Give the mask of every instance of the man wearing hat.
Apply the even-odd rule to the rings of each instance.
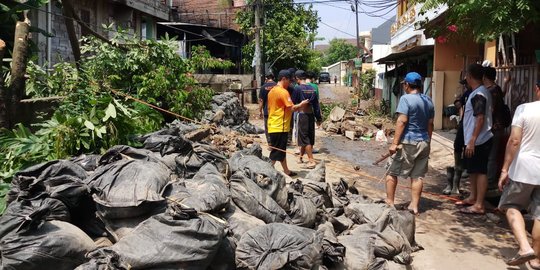
[[[259,94],[259,107],[260,117],[264,119],[265,133],[265,137],[266,135],[267,142],[269,142],[268,131],[267,127],[268,115],[268,109],[267,105],[268,101],[268,94],[271,89],[275,86],[276,86],[276,82],[274,80],[274,76],[272,72],[268,72],[265,76],[265,83],[261,86]]]
[[[294,90],[292,98],[294,104],[300,103],[304,100],[309,100],[309,104],[299,109],[297,116],[296,128],[297,132],[297,143],[300,148],[300,154],[299,163],[303,163],[303,155],[307,153],[308,161],[306,168],[311,169],[315,168],[316,164],[313,157],[313,146],[315,143],[315,120],[319,126],[322,121],[321,111],[320,110],[318,97],[313,87],[306,83],[307,74],[302,70],[298,70],[295,74],[298,83]]]
[[[406,94],[401,97],[396,111],[398,118],[396,122],[395,135],[392,144],[389,149],[392,159],[390,160],[386,179],[386,201],[390,206],[394,206],[395,191],[396,189],[398,176],[411,179],[412,190],[411,191],[412,199],[408,207],[409,211],[418,214],[418,206],[423,187],[423,180],[428,169],[428,160],[430,152],[430,143],[433,129],[434,107],[431,98],[423,94],[421,90],[422,82],[421,76],[415,72],[410,72],[405,77],[401,84]]]
[[[278,75],[278,80],[277,85],[272,88],[268,94],[268,128],[267,126],[270,141],[270,145],[272,148],[270,155],[273,166],[278,161],[281,163],[284,173],[290,176],[294,176],[297,174],[291,171],[290,171],[287,165],[286,154],[286,150],[288,139],[288,134],[291,128],[292,116],[292,111],[297,111],[308,104],[309,100],[304,100],[298,104],[294,105],[287,89],[292,79],[292,74],[287,70],[281,70]]]

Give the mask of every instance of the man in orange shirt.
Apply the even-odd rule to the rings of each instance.
[[[295,176],[296,174],[288,169],[286,158],[286,151],[288,136],[291,126],[292,116],[292,112],[300,109],[308,104],[310,100],[304,100],[300,103],[296,105],[293,104],[290,94],[286,89],[288,88],[292,78],[292,74],[287,70],[281,70],[278,75],[278,81],[277,86],[273,87],[268,94],[268,118],[267,129],[272,149],[270,156],[273,165],[277,160],[281,163],[284,173],[290,176]]]

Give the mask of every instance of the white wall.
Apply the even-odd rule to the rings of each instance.
[[[373,45],[373,57],[374,61],[378,60],[379,59],[387,56],[392,52],[391,47],[390,45]],[[377,76],[375,82],[375,88],[384,88],[383,73],[384,75],[385,69],[385,65],[383,64],[377,64],[374,62],[372,68],[376,70]]]

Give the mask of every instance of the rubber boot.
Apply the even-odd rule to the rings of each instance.
[[[460,189],[459,191],[460,182],[463,172],[462,170],[455,170],[455,172],[453,180],[453,187],[451,191],[451,194],[456,195],[460,195]]]
[[[446,177],[447,181],[447,185],[442,192],[445,195],[449,195],[453,189],[454,172],[454,168],[452,167],[447,167],[447,175]]]

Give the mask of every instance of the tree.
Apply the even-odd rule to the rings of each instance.
[[[339,61],[343,61],[352,59],[352,58],[356,57],[357,53],[357,48],[343,39],[339,39],[333,38],[329,43],[329,47],[325,55],[323,65],[327,66],[335,63]]]
[[[313,62],[317,56],[310,47],[315,38],[319,19],[316,11],[313,10],[312,6],[296,5],[293,0],[264,0],[262,30],[263,58],[266,63],[274,63],[272,68],[274,71],[292,67],[306,69],[309,65],[316,66]],[[254,36],[254,12],[252,6],[255,0],[247,1],[248,7],[238,12],[236,20],[240,27],[240,30],[249,36]],[[253,39],[243,49],[244,59],[243,63],[245,67],[250,68],[256,47]]]
[[[444,4],[448,6],[445,22],[433,31],[440,33],[448,32],[471,33],[477,41],[485,41],[494,40],[502,34],[508,34],[518,32],[530,23],[537,22],[540,18],[540,1],[536,0],[492,0],[488,1],[482,0],[416,0],[424,4],[420,16],[428,10],[436,8]]]

